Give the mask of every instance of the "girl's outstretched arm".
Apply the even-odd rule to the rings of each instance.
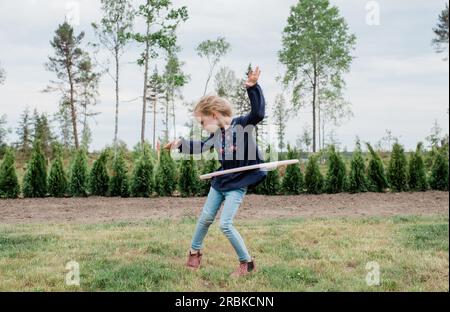
[[[179,138],[179,142],[177,147],[180,153],[187,154],[199,154],[212,149],[214,148],[214,139],[213,141],[214,134],[211,134],[208,138],[202,141],[196,141],[185,139],[181,137]]]

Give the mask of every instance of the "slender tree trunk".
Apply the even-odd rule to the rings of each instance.
[[[74,103],[74,99],[72,87],[71,88],[71,113],[72,123],[74,134],[75,149],[79,149],[79,143],[78,139],[77,124],[76,122],[77,118],[76,109]]]
[[[87,122],[87,105],[85,105],[83,109],[84,112],[82,113],[84,114],[83,119],[83,136],[84,136],[86,132]]]
[[[156,151],[156,140],[155,142],[156,134],[156,113],[157,97],[155,93],[155,95],[153,105],[153,147]]]
[[[141,129],[141,146],[143,146],[145,139],[146,117],[147,96],[147,92],[148,86],[147,87],[148,80],[148,76],[149,54],[149,50],[150,46],[148,41],[146,41],[146,45],[144,57],[144,80],[143,95],[143,99]],[[151,24],[147,23],[147,29],[146,33],[147,37],[150,31],[150,25]]]
[[[323,135],[322,144],[323,144],[322,148],[325,148],[325,118],[323,118],[322,125],[322,131]]]
[[[215,67],[211,67],[210,72],[209,72],[207,80],[205,85],[204,92],[203,96],[205,96],[207,91],[208,85],[212,76],[213,68]]]
[[[317,71],[316,64],[314,64],[314,71],[313,76],[314,74],[313,80],[314,78],[313,85],[313,100],[312,105],[313,123],[313,153],[317,152],[316,151],[316,98],[317,78]]]
[[[320,87],[321,86],[317,85],[317,100],[318,118],[318,142],[319,150],[322,149],[322,143],[324,134],[321,130],[322,113],[321,109],[320,96]]]
[[[165,127],[166,125],[165,134],[165,142],[168,142],[169,140],[169,114],[170,104],[172,100],[168,98],[166,101],[165,118]]]
[[[119,106],[119,56],[119,52],[118,47],[116,44],[115,51],[115,94],[116,98],[115,117],[115,121],[114,140],[115,154],[117,153],[118,139],[118,126]]]
[[[77,114],[75,105],[74,92],[75,92],[74,88],[74,84],[73,80],[72,73],[69,66],[67,68],[70,86],[70,104],[71,114],[72,124],[74,135],[75,148],[78,150],[79,149],[79,145],[77,127]]]
[[[174,137],[173,137],[175,141],[176,137],[176,122],[175,117],[176,119],[175,112],[175,103],[173,100],[172,104],[172,108],[173,120],[173,125]]]

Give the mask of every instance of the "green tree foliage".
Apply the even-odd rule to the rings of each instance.
[[[449,163],[448,156],[444,148],[435,151],[434,156],[429,183],[431,188],[435,190],[448,191],[449,189],[449,180],[448,182],[449,174]]]
[[[48,185],[48,190],[51,196],[56,197],[64,197],[68,189],[68,184],[67,175],[63,165],[62,152],[59,146],[54,149],[54,153],[55,157],[52,163],[49,176]]]
[[[257,194],[272,195],[278,195],[281,189],[281,185],[280,174],[278,168],[275,168],[271,170],[267,170],[267,175],[265,179],[255,187],[249,189],[249,193],[253,192]],[[268,162],[270,161],[271,153],[274,153],[272,146],[269,145],[266,149],[266,157],[265,161]]]
[[[113,161],[112,170],[112,174],[110,186],[110,196],[116,196],[127,197],[130,195],[130,191],[128,173],[124,157],[124,153],[120,148]]]
[[[328,169],[326,179],[326,191],[329,193],[338,193],[343,191],[346,187],[346,169],[345,164],[338,152],[337,153],[333,144],[330,147],[328,163]]]
[[[391,158],[389,163],[387,176],[390,187],[392,191],[397,192],[405,191],[408,189],[407,180],[407,160],[403,148],[400,144],[396,142],[393,146],[392,151]]]
[[[447,2],[445,7],[439,16],[438,23],[433,29],[435,36],[432,41],[432,45],[434,46],[437,53],[441,53],[448,49],[449,39],[449,8]]]
[[[69,186],[69,190],[71,195],[77,197],[86,197],[88,194],[88,178],[89,178],[87,157],[86,152],[84,149],[77,150],[72,163],[70,177]]]
[[[33,116],[32,122],[34,127],[33,137],[33,141],[39,141],[41,145],[41,148],[44,154],[47,159],[51,158],[52,144],[54,137],[51,130],[51,126],[48,119],[47,114],[44,113],[40,114],[35,109]]]
[[[248,73],[252,70],[251,64],[248,64],[244,77],[240,76],[234,81],[227,81],[229,85],[229,90],[227,95],[234,105],[236,109],[236,115],[243,115],[247,112],[251,110],[251,103],[246,89],[242,87],[248,77]],[[231,77],[223,77],[220,79],[225,79],[234,77],[234,72]],[[220,90],[218,91],[222,92],[225,90]],[[226,86],[223,87],[226,88]]]
[[[20,187],[15,167],[15,158],[14,153],[12,149],[8,148],[0,165],[0,198],[18,198],[20,191]]]
[[[100,196],[107,196],[109,189],[109,184],[110,180],[107,169],[107,162],[109,154],[105,149],[100,155],[98,159],[94,161],[90,172],[89,181],[89,187],[91,195]]]
[[[225,66],[220,68],[215,76],[215,91],[218,96],[227,98],[234,101],[232,98],[235,91],[240,85],[241,81],[237,79],[236,74],[233,70]],[[243,88],[238,88],[241,90]]]
[[[379,155],[373,149],[371,145],[367,142],[367,146],[370,152],[371,156],[367,169],[367,176],[370,190],[376,192],[383,192],[388,186],[388,182],[387,180],[383,163]]]
[[[148,197],[152,195],[155,189],[154,166],[148,149],[144,148],[144,151],[140,157],[135,165],[132,176],[131,187],[131,195],[135,197]]]
[[[205,57],[208,61],[209,67],[209,71],[205,85],[204,90],[204,95],[206,95],[208,89],[208,85],[212,77],[215,68],[220,61],[222,57],[226,55],[231,49],[231,45],[228,43],[224,37],[218,37],[217,40],[206,40],[202,42],[197,46],[196,51],[201,58]]]
[[[422,154],[422,142],[418,142],[415,153],[411,153],[408,166],[408,185],[411,191],[426,191],[428,187],[428,183],[426,175],[426,171],[424,162]]]
[[[365,163],[364,159],[362,155],[361,147],[359,139],[356,144],[356,148],[354,152],[353,151],[353,156],[351,162],[350,174],[349,175],[348,191],[352,193],[364,192],[368,192],[368,181],[366,175],[366,170]]]
[[[281,182],[279,170],[278,168],[274,168],[274,169],[269,170],[268,169],[266,178],[259,184],[257,186],[255,190],[255,193],[259,194],[270,195],[278,195],[281,189]]]
[[[5,82],[6,78],[6,74],[4,69],[2,67],[0,62],[0,85],[1,85]]]
[[[190,155],[189,159],[182,159],[181,161],[179,177],[178,185],[178,189],[182,197],[194,196],[198,194],[199,190],[199,181],[197,175],[197,169],[192,155]]]
[[[33,146],[33,150],[31,158],[27,165],[23,183],[23,193],[24,197],[32,198],[37,197],[45,197],[47,193],[47,174],[46,163],[45,158],[42,152],[40,142],[36,141]]]
[[[299,165],[295,163],[294,165],[290,165],[286,167],[285,175],[284,175],[282,183],[282,189],[284,194],[290,194],[294,195],[299,194],[303,191],[304,182],[304,178]],[[299,157],[298,153],[295,149],[291,149],[288,144],[288,152],[287,159],[298,159]]]
[[[319,167],[318,159],[318,155],[310,155],[305,171],[305,188],[307,193],[312,194],[319,194],[323,192],[324,184],[324,179]]]
[[[32,120],[30,114],[28,106],[23,112],[20,117],[16,131],[17,137],[18,137],[17,146],[19,151],[28,156],[32,146]]]
[[[6,140],[7,136],[10,131],[10,130],[7,126],[7,115],[6,114],[0,115],[0,156],[7,151],[6,150],[7,145]]]

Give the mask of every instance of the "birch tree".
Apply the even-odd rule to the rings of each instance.
[[[316,151],[317,108],[318,90],[322,86],[334,82],[336,86],[343,85],[343,74],[349,71],[352,60],[351,52],[354,48],[356,39],[354,35],[349,33],[348,25],[340,13],[337,7],[331,6],[328,0],[302,0],[292,7],[286,26],[283,31],[282,42],[282,48],[279,52],[279,60],[284,65],[286,70],[282,78],[283,85],[292,89],[292,101],[294,108],[302,108],[310,101],[312,108],[312,134],[313,152]]]
[[[132,30],[133,25],[134,13],[130,0],[101,0],[101,8],[103,15],[99,23],[91,23],[100,44],[94,44],[94,46],[100,46],[104,48],[109,52],[110,56],[113,60],[114,66],[114,71],[111,73],[109,66],[106,71],[111,78],[113,79],[115,87],[115,108],[114,131],[114,147],[116,152],[118,144],[118,125],[119,115],[120,93],[120,61],[130,40],[128,35]]]

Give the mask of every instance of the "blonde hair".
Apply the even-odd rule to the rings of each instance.
[[[215,95],[209,95],[201,98],[194,108],[194,113],[200,113],[204,115],[211,116],[213,112],[217,112],[223,115],[228,117],[232,117],[233,111],[231,103],[225,98],[220,97]]]

